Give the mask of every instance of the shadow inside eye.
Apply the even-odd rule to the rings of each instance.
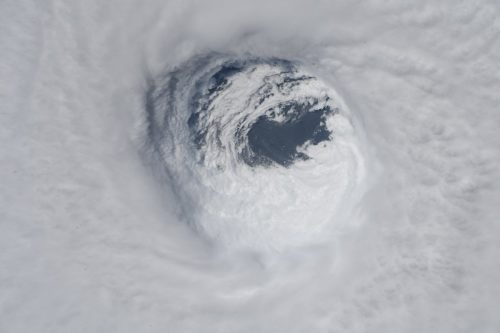
[[[210,87],[208,90],[209,95],[213,94],[213,93],[224,89],[228,83],[228,79],[233,75],[238,73],[242,71],[243,67],[235,64],[229,64],[227,65],[223,65],[221,69],[216,72],[212,77],[210,81]]]
[[[261,165],[269,165],[273,162],[286,167],[291,165],[296,160],[306,160],[310,158],[304,153],[296,150],[307,142],[314,145],[330,139],[332,133],[327,129],[324,118],[328,115],[334,112],[330,107],[324,107],[318,110],[310,111],[311,105],[291,102],[282,107],[280,111],[287,119],[282,122],[277,121],[266,115],[261,116],[252,124],[248,134],[248,147],[242,155],[243,160],[250,166]],[[289,114],[291,110],[295,110],[293,114]]]

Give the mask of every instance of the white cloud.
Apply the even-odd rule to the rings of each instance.
[[[498,107],[500,96],[498,7],[493,0],[459,5],[452,1],[410,3],[403,1],[333,2],[329,1],[108,1],[86,1],[4,1],[0,6],[0,226],[0,332],[286,332],[493,332],[499,330],[498,308],[500,268],[495,264],[500,250],[498,218],[500,144]],[[366,147],[364,158],[375,161],[365,176],[370,188],[358,207],[363,222],[327,246],[310,247],[302,251],[276,257],[218,251],[179,220],[178,191],[150,167],[140,153],[143,131],[143,94],[147,72],[157,75],[199,54],[210,51],[275,56],[300,61],[303,66],[333,86],[359,120]]]

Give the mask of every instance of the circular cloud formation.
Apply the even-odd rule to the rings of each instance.
[[[287,60],[251,57],[238,58],[221,55],[210,55],[192,59],[173,71],[151,83],[146,100],[150,142],[172,179],[179,192],[179,203],[184,209],[188,222],[217,242],[225,246],[268,250],[320,241],[323,236],[346,227],[345,218],[351,214],[351,210],[364,176],[364,161],[360,139],[350,111],[335,90],[297,64]]]

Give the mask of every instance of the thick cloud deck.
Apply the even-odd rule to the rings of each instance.
[[[93,332],[182,333],[333,333],[500,333],[500,132],[500,2],[496,0],[455,1],[353,0],[221,0],[199,1],[173,0],[2,0],[0,10],[0,332],[81,333]]]

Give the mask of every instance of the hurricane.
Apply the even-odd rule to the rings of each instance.
[[[0,6],[0,332],[228,332],[301,332],[348,333],[389,332],[491,333],[499,331],[500,166],[500,7],[496,1],[370,1],[194,0],[138,1],[4,0]]]

